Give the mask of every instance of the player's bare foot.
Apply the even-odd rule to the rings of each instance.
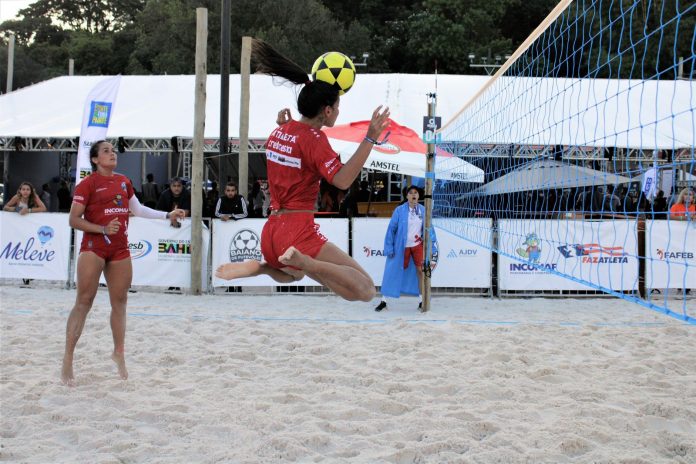
[[[127,380],[128,374],[125,363],[125,358],[124,353],[113,352],[111,356],[112,360],[116,363],[119,375],[122,380]]]
[[[72,365],[72,357],[64,356],[62,367],[61,376],[61,381],[63,385],[71,387],[75,385],[75,383]]]
[[[291,266],[296,268],[303,269],[303,265],[306,257],[299,251],[294,247],[292,246],[287,249],[285,253],[278,258],[278,261],[286,266]]]
[[[228,280],[256,275],[259,271],[261,267],[261,263],[256,260],[249,260],[239,263],[230,263],[219,266],[216,270],[215,276],[221,279]]]

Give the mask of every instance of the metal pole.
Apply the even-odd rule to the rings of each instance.
[[[432,198],[434,178],[435,156],[435,143],[427,143],[425,183],[425,207],[424,230],[424,254],[423,273],[424,275],[422,287],[422,305],[421,312],[425,313],[430,310],[431,296],[431,270],[432,248],[432,239],[430,231],[432,224],[432,216],[433,202]],[[436,113],[436,93],[428,94],[428,118],[433,118]]]
[[[205,121],[207,59],[208,13],[207,8],[197,8],[196,50],[195,59],[195,72],[194,134],[191,170],[191,273],[191,294],[200,295],[202,291],[201,271],[202,267],[202,182]]]
[[[223,191],[224,187],[228,180],[227,168],[230,162],[229,157],[229,86],[230,64],[230,29],[231,7],[231,0],[222,0],[221,33],[220,76],[221,87],[220,96],[220,136],[218,166],[218,184]]]
[[[75,75],[74,74],[74,59],[70,58],[72,59],[69,59],[68,75],[71,76]]]
[[[239,159],[239,193],[246,198],[248,197],[248,163],[249,141],[249,115],[250,93],[250,61],[252,37],[243,37],[242,42],[240,68],[241,90],[240,112]]]
[[[10,93],[12,91],[13,81],[13,73],[14,57],[15,37],[14,33],[9,33],[8,54],[7,80],[6,93]]]

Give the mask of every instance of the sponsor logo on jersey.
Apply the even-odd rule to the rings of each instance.
[[[267,150],[266,153],[267,160],[274,163],[293,168],[301,169],[301,158],[293,157],[277,153],[271,150]]]

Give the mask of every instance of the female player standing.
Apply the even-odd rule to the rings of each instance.
[[[84,232],[77,265],[77,290],[76,301],[67,321],[65,350],[61,375],[62,382],[67,385],[74,385],[73,362],[74,351],[84,326],[86,318],[97,292],[100,276],[103,272],[106,280],[112,309],[110,319],[114,345],[112,357],[117,366],[119,375],[124,381],[128,376],[124,354],[127,293],[132,281],[132,268],[127,237],[128,221],[130,212],[139,217],[158,219],[169,219],[173,223],[185,216],[185,211],[177,209],[169,213],[153,210],[140,204],[127,177],[114,172],[117,164],[117,156],[112,145],[105,141],[97,141],[90,148],[90,160],[93,165],[93,173],[87,177],[76,187],[69,217],[70,226]]]

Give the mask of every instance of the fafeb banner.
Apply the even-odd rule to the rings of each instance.
[[[68,223],[68,214],[46,213],[38,213],[22,215],[12,212],[0,212],[0,278],[17,278],[43,280],[68,280],[71,230]]]
[[[128,231],[128,238],[133,270],[132,285],[166,287],[174,286],[179,287],[189,287],[191,279],[191,220],[182,221],[180,229],[171,226],[169,221],[130,217]],[[203,225],[203,259],[201,271],[202,282],[207,282],[207,268],[209,244],[210,240],[207,227]],[[75,260],[77,258],[83,234],[81,231],[75,230],[76,234]],[[105,283],[103,273],[99,282]]]
[[[646,221],[646,267],[645,271],[646,287],[650,289],[677,288],[687,288],[692,289],[696,288],[696,224],[692,221],[673,221],[659,220],[657,221]]]
[[[592,290],[584,281],[603,288],[619,291],[636,291],[638,284],[638,270],[636,222],[627,220],[600,221],[549,220],[500,220],[498,238],[500,253],[498,257],[500,290]]]
[[[431,287],[470,288],[491,288],[491,250],[464,240],[435,224],[438,246],[437,266],[432,274]],[[377,286],[381,286],[386,258],[384,254],[384,240],[390,219],[386,218],[353,218],[353,258],[368,272]],[[464,227],[483,232],[483,243],[490,243],[491,219],[463,219],[457,222],[449,221],[441,227],[456,227]]]
[[[253,259],[262,261],[261,246],[261,235],[266,219],[244,219],[236,221],[223,221],[216,218],[213,222],[213,234],[212,281],[213,287],[242,286],[316,286],[320,284],[307,277],[295,282],[285,284],[279,283],[265,275],[228,281],[216,278],[214,274],[218,266],[232,262],[241,262]],[[348,219],[315,219],[321,233],[331,242],[343,251],[348,252]]]

